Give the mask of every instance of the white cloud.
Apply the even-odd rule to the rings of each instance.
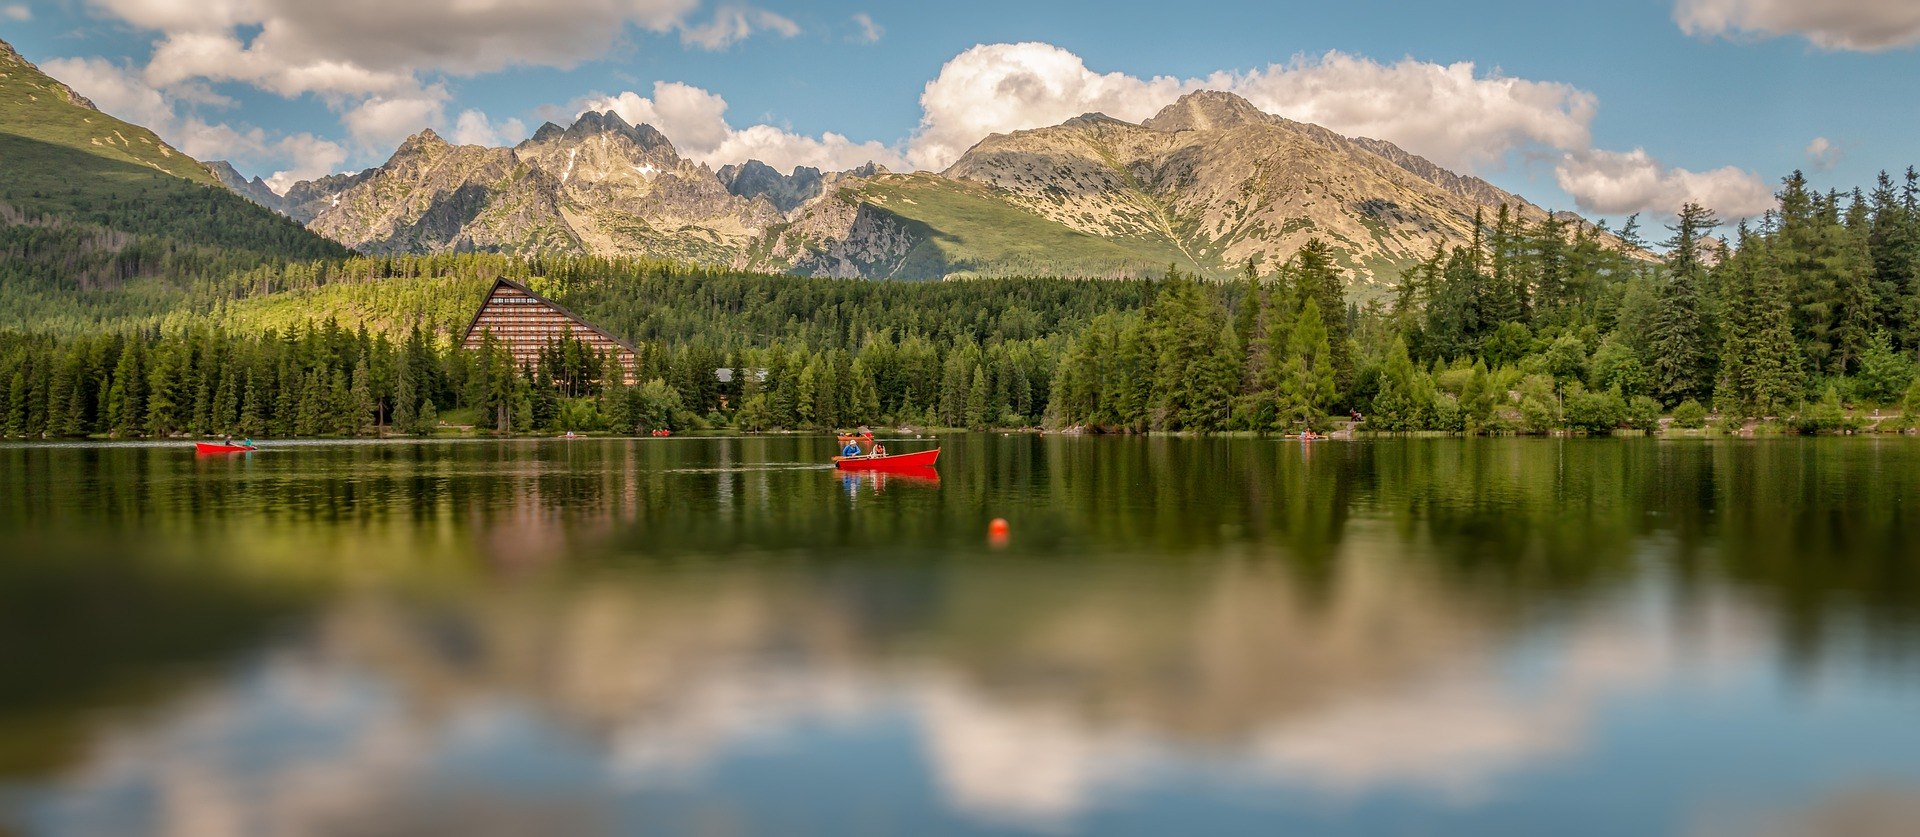
[[[410,73],[421,69],[473,74],[519,64],[569,66],[606,52],[629,25],[662,33],[682,25],[699,0],[549,0],[540,3],[461,0],[333,0],[324,4],[302,0],[92,0],[95,7],[112,16],[171,37],[193,34],[247,41],[243,50],[271,57],[272,63],[290,66],[344,64],[366,71]]]
[[[723,6],[716,11],[712,20],[704,25],[681,25],[680,36],[683,43],[709,50],[721,50],[748,37],[758,30],[768,30],[787,38],[798,35],[801,27],[790,19],[769,11],[739,6]]]
[[[922,94],[923,118],[909,155],[917,166],[943,169],[986,134],[1047,126],[1092,110],[1131,122],[1145,119],[1183,94],[1206,88],[1238,93],[1268,112],[1324,126],[1341,133],[1387,139],[1446,166],[1463,170],[1498,161],[1514,148],[1533,144],[1560,149],[1585,148],[1597,103],[1593,95],[1569,85],[1479,74],[1472,63],[1438,65],[1408,59],[1389,65],[1335,51],[1242,74],[1222,72],[1204,78],[1140,77],[1090,71],[1079,56],[1052,44],[1032,43],[979,45],[950,60]]]
[[[845,170],[871,161],[898,168],[906,163],[895,149],[877,141],[858,143],[830,131],[817,139],[765,124],[735,130],[724,118],[728,105],[723,97],[700,88],[676,82],[656,82],[651,99],[629,90],[614,96],[592,98],[577,104],[576,111],[613,111],[630,123],[651,125],[668,137],[683,156],[713,166],[756,159],[785,172],[801,164],[828,170]]]
[[[1628,153],[1594,150],[1566,153],[1556,169],[1556,179],[1561,188],[1574,197],[1579,207],[1586,212],[1615,215],[1643,212],[1672,215],[1686,202],[1699,203],[1730,219],[1758,216],[1775,205],[1775,199],[1766,183],[1752,173],[1730,166],[1701,173],[1664,165],[1640,148]]]
[[[456,144],[467,145],[498,146],[515,144],[527,136],[526,126],[518,118],[509,118],[496,124],[483,112],[471,108],[461,113],[457,120],[451,140]]]
[[[187,155],[200,160],[229,159],[240,156],[256,156],[265,154],[268,146],[264,131],[258,128],[239,129],[226,124],[205,122],[195,116],[180,118],[170,133],[169,141]]]
[[[265,180],[268,186],[276,192],[283,194],[295,183],[338,172],[348,157],[347,150],[337,142],[317,137],[309,133],[302,133],[283,138],[276,146],[279,158],[290,163],[287,168],[275,172]]]
[[[1701,37],[1736,37],[1763,38],[1798,35],[1825,49],[1873,52],[1920,44],[1920,5],[1908,0],[1677,0],[1673,16],[1684,33]]]
[[[385,151],[398,145],[402,140],[426,127],[442,124],[445,117],[444,104],[448,97],[444,89],[437,86],[403,95],[390,97],[376,95],[347,111],[341,119],[355,141],[369,151]]]
[[[1829,171],[1845,157],[1845,150],[1822,135],[1809,143],[1804,152],[1810,166],[1818,171]]]
[[[947,62],[921,94],[922,120],[907,154],[915,165],[928,169],[943,169],[986,135],[1052,125],[1085,112],[1098,111],[1123,120],[1141,121],[1184,93],[1200,88],[1201,82],[1163,76],[1145,80],[1118,72],[1099,74],[1088,69],[1080,56],[1052,44],[1032,43],[976,45]]]
[[[1471,61],[1444,65],[1405,59],[1390,65],[1335,51],[1315,59],[1301,58],[1235,78],[1229,88],[1262,109],[1294,120],[1318,124],[1343,134],[1389,140],[1451,169],[1470,170],[1500,161],[1510,150],[1531,145],[1564,150],[1585,147],[1590,141],[1589,126],[1597,110],[1596,97],[1571,85],[1479,73]]]
[[[696,25],[690,19],[701,0],[405,0],[330,0],[88,0],[97,13],[158,33],[144,82],[178,100],[194,100],[209,83],[240,83],[287,98],[316,94],[340,114],[343,124],[362,149],[379,150],[425,126],[443,124],[447,95],[430,74],[468,75],[523,65],[569,67],[607,53],[629,30],[679,34],[686,44],[718,50],[759,32],[793,38],[801,29],[793,20],[772,12],[736,4],[719,7],[709,22]],[[524,129],[515,120],[497,124],[463,116],[453,133],[502,140]]]
[[[882,39],[885,33],[885,28],[876,22],[869,14],[862,12],[853,15],[851,19],[859,30],[858,40],[867,43],[876,43]]]
[[[45,70],[96,103],[102,110],[124,120],[147,127],[187,155],[199,160],[240,159],[287,167],[267,179],[270,186],[280,193],[297,181],[335,172],[346,161],[347,153],[338,143],[303,133],[271,139],[263,129],[237,127],[178,112],[181,103],[228,107],[231,100],[197,84],[165,93],[147,84],[139,74],[101,58],[57,58],[45,62]]]
[[[47,74],[62,81],[82,95],[93,101],[102,111],[129,122],[151,128],[164,134],[161,128],[170,127],[175,117],[173,108],[162,94],[130,71],[103,58],[56,58],[43,62],[42,68]]]
[[[30,9],[22,4],[11,4],[0,8],[0,18],[20,22],[25,22],[33,20],[33,15]]]

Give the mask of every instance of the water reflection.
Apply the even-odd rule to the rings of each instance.
[[[1920,483],[1920,448],[1874,443],[1422,442],[1301,448],[1266,441],[950,438],[938,481],[843,475],[807,465],[817,439],[323,447],[205,463],[162,449],[0,450],[0,630],[9,665],[0,689],[0,814],[31,832],[200,834],[754,832],[1078,830],[1163,833],[1179,822],[1203,831],[1487,832],[1553,823],[1557,833],[1723,833],[1831,822],[1888,788],[1920,787],[1912,655],[1916,594],[1905,519]],[[1014,521],[1006,551],[987,548],[985,520]],[[1869,806],[1883,821],[1920,824],[1900,806]],[[1626,792],[1634,806],[1596,806]]]

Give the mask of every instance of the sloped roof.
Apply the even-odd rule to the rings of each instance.
[[[580,325],[612,341],[632,353],[638,354],[637,348],[630,342],[611,333],[565,307],[543,296],[524,284],[501,278],[490,287],[462,335],[461,341],[463,345],[472,335],[487,304],[502,287],[512,288],[536,300]]]

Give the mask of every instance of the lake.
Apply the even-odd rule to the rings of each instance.
[[[1253,439],[1073,438],[946,435],[938,479],[842,475],[819,466],[834,448],[828,437],[275,444],[253,455],[199,459],[181,444],[0,447],[0,832],[55,835],[400,834],[1344,834],[1763,835],[1920,833],[1920,444],[1906,439],[1419,439],[1316,443]],[[994,517],[1011,523],[1004,543],[987,537]],[[936,443],[895,437],[896,453]]]

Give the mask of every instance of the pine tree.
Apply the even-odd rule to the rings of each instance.
[[[1287,425],[1302,423],[1310,427],[1323,426],[1326,408],[1335,398],[1335,386],[1327,330],[1323,325],[1318,302],[1309,299],[1303,306],[1290,331],[1287,365],[1281,395],[1284,403],[1282,415]]]
[[[349,394],[350,420],[344,429],[350,434],[359,435],[366,433],[375,413],[376,405],[373,393],[372,371],[366,359],[363,355],[354,367]]]
[[[973,370],[972,379],[967,392],[965,419],[967,426],[977,429],[983,429],[992,425],[994,420],[992,405],[990,399],[990,391],[984,368],[976,365]]]
[[[1234,331],[1237,344],[1243,348],[1242,371],[1242,384],[1244,388],[1250,389],[1258,385],[1258,381],[1261,353],[1257,345],[1258,331],[1264,293],[1253,261],[1250,257],[1244,266],[1241,295],[1235,312]]]
[[[1651,375],[1655,396],[1672,406],[1686,399],[1705,395],[1711,378],[1710,361],[1704,345],[1700,290],[1705,272],[1703,249],[1705,239],[1720,223],[1711,212],[1698,204],[1688,203],[1682,209],[1676,225],[1669,227],[1675,234],[1665,245],[1668,249],[1666,277],[1660,287],[1659,302],[1648,336],[1652,364]]]

